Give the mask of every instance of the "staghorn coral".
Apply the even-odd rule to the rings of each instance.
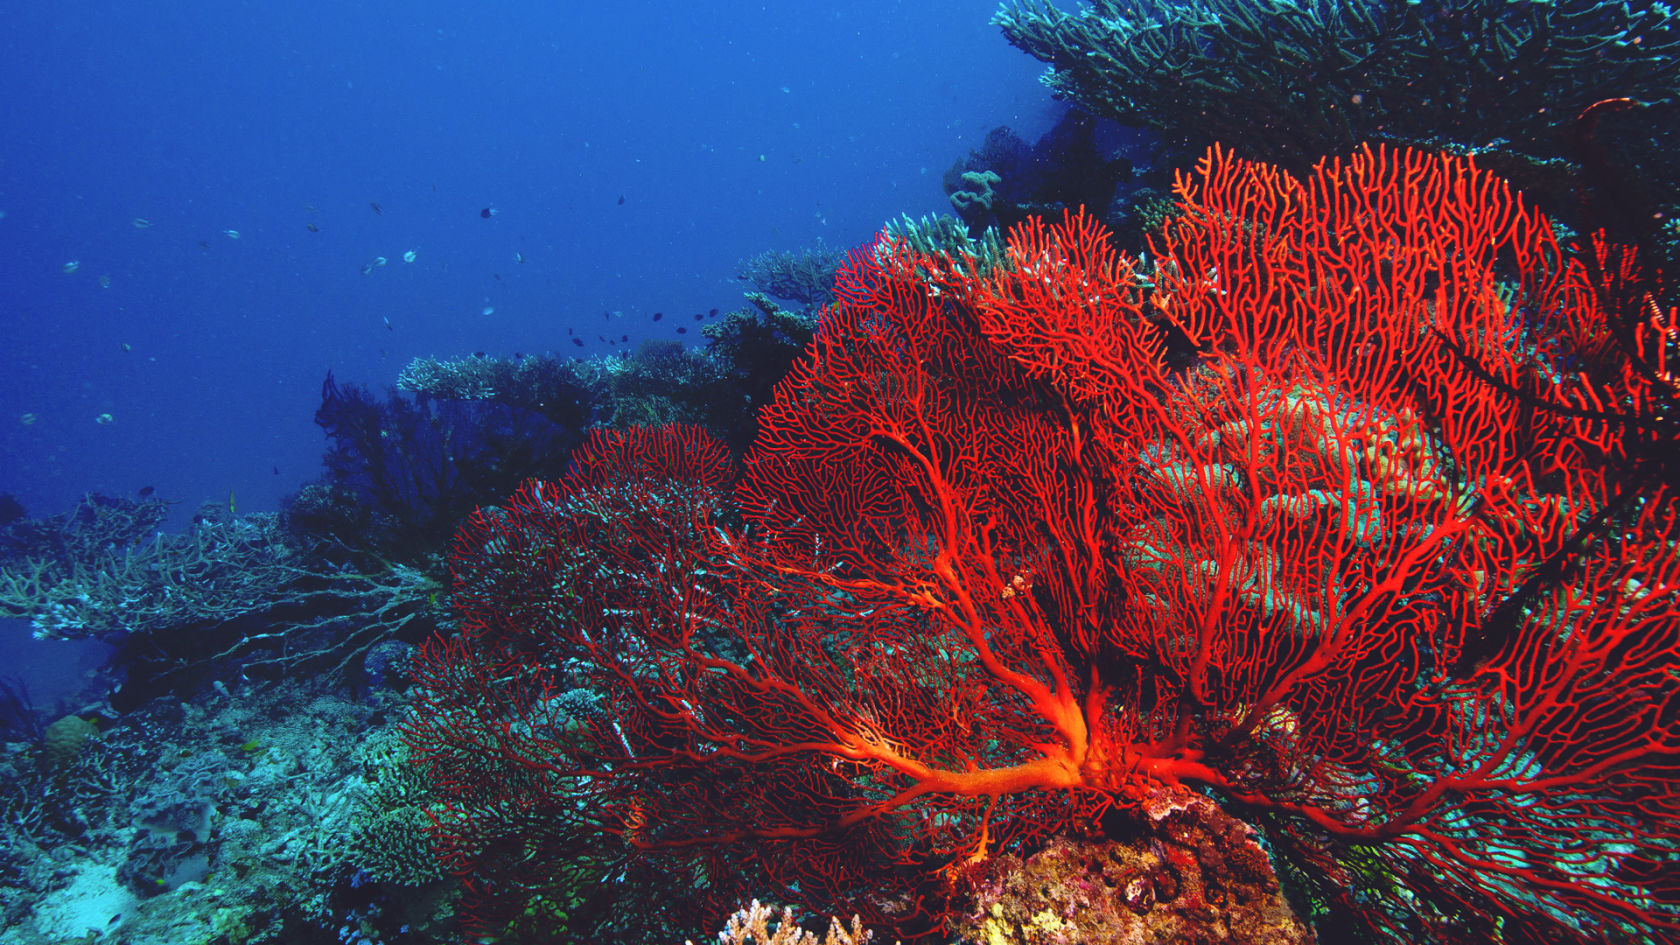
[[[831,918],[829,927],[822,939],[795,923],[792,909],[783,909],[773,932],[769,927],[770,920],[777,918],[775,909],[756,900],[731,915],[724,929],[720,930],[717,939],[719,945],[865,945],[873,939],[873,933],[863,929],[859,918],[854,916],[849,929],[837,918]],[[694,945],[691,940],[685,945]]]
[[[256,515],[224,521],[198,519],[183,534],[158,534],[146,544],[85,547],[82,557],[31,556],[10,562],[0,573],[0,615],[30,618],[37,637],[66,639],[95,637],[116,641],[129,634],[158,632],[199,623],[222,623],[261,608],[267,592],[292,582],[306,573],[305,562],[276,526],[273,515]]]
[[[349,552],[329,544],[304,545],[271,513],[235,517],[224,513],[200,515],[182,534],[157,534],[139,546],[74,544],[86,557],[27,556],[0,562],[0,616],[28,618],[37,637],[56,639],[96,638],[120,647],[114,661],[127,675],[119,699],[130,706],[172,688],[187,692],[211,678],[280,677],[305,670],[335,675],[350,667],[369,648],[406,630],[421,635],[432,626],[438,584],[419,569]]]
[[[151,495],[149,488],[137,499],[88,493],[68,512],[38,520],[28,517],[19,505],[0,527],[0,567],[15,567],[24,562],[41,562],[43,566],[62,570],[74,568],[77,564],[142,546],[156,535],[156,530],[168,516],[170,503]]]

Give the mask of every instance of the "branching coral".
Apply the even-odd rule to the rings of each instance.
[[[1672,406],[1662,362],[1671,314],[1641,333],[1614,299],[1645,284],[1632,267],[1590,267],[1564,253],[1546,220],[1470,159],[1411,151],[1365,150],[1301,178],[1215,150],[1178,185],[1184,208],[1155,243],[1149,280],[1087,215],[1016,228],[1002,264],[982,273],[968,258],[929,258],[889,242],[853,259],[811,345],[782,384],[738,473],[717,441],[686,427],[595,436],[560,483],[532,483],[462,531],[455,559],[461,633],[428,648],[408,742],[450,803],[436,831],[451,866],[518,884],[592,835],[618,846],[628,880],[680,882],[704,911],[767,889],[827,912],[842,903],[909,936],[942,932],[952,907],[934,893],[968,864],[1066,832],[1171,830],[1148,813],[1196,788],[1267,824],[1272,842],[1308,881],[1323,918],[1400,942],[1661,936],[1680,928],[1680,887],[1667,868],[1680,849],[1680,516],[1671,475],[1652,449]],[[553,699],[581,688],[598,695],[599,716],[562,714]],[[1207,889],[1227,882],[1212,843],[1196,860]]]
[[[0,565],[0,615],[29,619],[38,638],[97,638],[122,648],[116,660],[128,675],[122,701],[144,700],[166,688],[195,685],[211,674],[280,677],[307,669],[324,673],[342,672],[372,645],[399,634],[418,620],[412,633],[417,636],[429,629],[437,583],[416,569],[323,546],[300,546],[272,513],[243,516],[199,516],[183,534],[156,534],[142,545],[79,545],[82,557],[54,557],[44,545],[37,554],[15,557]]]
[[[757,290],[779,298],[797,303],[807,309],[821,308],[832,302],[836,272],[845,261],[846,254],[842,251],[819,244],[800,251],[766,251],[739,263],[739,276]]]
[[[95,637],[115,641],[129,634],[161,632],[196,624],[226,622],[265,607],[268,594],[297,580],[306,573],[305,563],[276,527],[272,515],[258,515],[224,521],[200,519],[179,535],[157,534],[144,544],[86,547],[80,557],[27,556],[0,570],[0,614],[31,619],[37,637],[64,638]]]
[[[546,355],[505,359],[476,354],[465,358],[445,361],[433,358],[414,358],[397,377],[396,389],[442,400],[495,400],[539,413],[564,429],[579,430],[589,425],[600,391],[579,368],[578,361]]]
[[[820,940],[816,934],[805,930],[796,923],[791,908],[783,910],[772,932],[770,922],[777,917],[776,910],[755,900],[731,916],[726,925],[718,934],[719,945],[865,945],[873,939],[872,933],[862,928],[860,920],[855,915],[849,928],[833,918],[825,935]]]
[[[898,220],[888,221],[883,232],[894,242],[929,258],[940,257],[964,258],[972,261],[984,273],[1003,259],[1003,233],[995,228],[970,228],[960,217],[945,215],[925,215],[918,220],[903,214]]]
[[[1175,146],[1194,152],[1215,141],[1300,169],[1365,140],[1507,150],[1538,162],[1564,156],[1567,123],[1594,101],[1619,96],[1656,100],[1669,98],[1680,79],[1680,29],[1668,4],[1658,2],[1458,0],[1424,3],[1402,0],[1205,0],[1165,5],[1137,0],[1099,0],[1071,15],[1038,0],[1006,3],[994,19],[1012,43],[1051,66],[1044,81],[1052,90],[1099,115],[1159,128]]]

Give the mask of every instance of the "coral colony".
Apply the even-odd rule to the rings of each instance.
[[[1183,882],[1227,903],[1240,878],[1196,856],[1196,837],[1219,828],[1220,807],[1253,820],[1314,909],[1396,941],[1476,939],[1500,929],[1562,927],[1589,938],[1676,923],[1675,818],[1680,812],[1680,572],[1672,481],[1673,377],[1653,372],[1673,334],[1621,249],[1568,260],[1544,219],[1469,158],[1368,149],[1302,179],[1215,150],[1178,183],[1183,210],[1155,240],[1149,268],[1118,254],[1087,215],[1018,227],[991,273],[884,241],[852,258],[812,345],[781,384],[742,463],[697,427],[642,428],[593,436],[560,483],[534,483],[473,519],[455,543],[458,633],[428,645],[405,740],[446,800],[435,833],[451,869],[507,877],[478,906],[499,920],[498,890],[523,890],[575,862],[581,837],[610,837],[631,869],[683,876],[702,912],[758,892],[892,924],[901,935],[948,928],[984,889],[987,857],[1060,834],[1148,836]],[[1297,929],[1295,917],[1264,904],[1271,935]],[[1613,336],[1652,317],[1626,348]]]
[[[857,943],[1653,943],[1680,941],[1680,312],[1680,123],[1673,120],[1680,33],[1664,4],[1206,2],[1166,8],[1109,0],[1073,12],[1010,3],[996,17],[1008,40],[1049,64],[1048,86],[1080,108],[1033,144],[1000,128],[942,176],[956,216],[902,217],[858,249],[769,250],[740,264],[746,302],[736,311],[665,307],[633,342],[613,309],[555,328],[556,354],[414,359],[386,393],[326,377],[316,420],[329,441],[322,473],[272,514],[216,499],[172,533],[165,499],[90,494],[67,513],[38,518],[0,494],[0,616],[27,619],[37,637],[102,643],[110,655],[77,699],[49,707],[0,677],[0,943],[726,943]]]

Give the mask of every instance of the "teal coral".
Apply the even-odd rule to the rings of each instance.
[[[601,394],[598,385],[591,381],[588,363],[546,355],[531,357],[498,358],[477,354],[464,358],[448,360],[417,356],[404,368],[397,380],[397,389],[447,400],[492,400],[534,411],[562,426],[575,429],[589,422],[594,402]]]
[[[977,206],[988,211],[992,210],[996,196],[995,187],[1003,181],[996,172],[988,171],[969,171],[961,174],[961,182],[969,189],[960,189],[949,194],[949,199],[954,209],[962,212]]]
[[[768,251],[740,262],[739,275],[760,291],[782,299],[796,302],[807,308],[824,306],[832,302],[836,271],[845,263],[846,253],[819,244],[800,251]]]
[[[433,802],[433,795],[420,771],[409,763],[407,750],[398,745],[377,753],[372,782],[361,811],[354,819],[350,837],[350,862],[377,881],[400,886],[418,886],[437,881],[444,877],[427,832],[431,821],[427,810]]]
[[[917,220],[904,215],[885,224],[884,233],[891,240],[919,254],[931,257],[946,256],[971,263],[983,274],[1004,261],[1003,235],[997,228],[987,227],[976,232],[957,216],[941,215],[925,215]]]
[[[1200,0],[1163,6],[1139,0],[1099,0],[1073,14],[1029,0],[1006,4],[994,18],[1011,43],[1051,66],[1043,81],[1056,93],[1103,117],[1156,127],[1177,145],[1196,151],[1214,140],[1239,148],[1248,156],[1302,167],[1324,155],[1341,153],[1363,140],[1464,146],[1519,152],[1539,161],[1558,156],[1565,139],[1557,130],[1596,100],[1617,96],[1654,100],[1671,98],[1680,74],[1680,28],[1667,4],[1654,2],[1455,0],[1427,4],[1400,0]]]

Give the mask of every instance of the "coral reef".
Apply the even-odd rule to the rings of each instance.
[[[502,376],[515,385],[506,398],[489,399],[482,384],[465,388],[470,398],[446,400],[391,392],[382,398],[357,385],[339,385],[329,373],[322,386],[322,403],[315,418],[330,440],[325,458],[324,502],[314,501],[290,517],[304,524],[310,535],[407,563],[418,563],[445,547],[456,523],[474,507],[504,495],[526,478],[556,474],[579,435],[579,428],[564,428],[542,413],[516,402],[554,385],[553,393],[563,399],[554,406],[563,416],[579,409],[574,391],[541,366],[503,371],[498,363],[480,359],[471,374],[481,378]],[[459,387],[468,371],[434,373]]]
[[[825,307],[833,302],[833,290],[836,273],[846,260],[846,252],[819,244],[800,251],[767,251],[739,263],[739,277],[752,285],[756,291],[796,303],[807,310]]]
[[[1217,140],[1253,156],[1302,170],[1322,156],[1343,153],[1363,141],[1511,150],[1541,161],[1557,158],[1568,122],[1594,102],[1605,98],[1667,99],[1680,77],[1680,29],[1666,4],[1654,2],[1452,0],[1428,4],[1378,0],[1339,3],[1322,0],[1205,0],[1164,6],[1132,0],[1100,0],[1071,14],[1041,2],[1006,3],[994,19],[1011,43],[1051,66],[1043,80],[1051,90],[1101,116],[1157,128],[1178,148],[1194,152]]]
[[[863,929],[860,921],[855,915],[849,929],[836,918],[831,918],[827,932],[819,939],[816,934],[805,930],[796,923],[791,909],[783,909],[778,920],[776,910],[755,900],[732,915],[717,937],[718,945],[864,945],[873,939],[872,933]],[[773,918],[778,922],[773,932],[768,926]],[[691,940],[685,945],[694,945]]]
[[[541,410],[559,400],[577,435],[599,427],[622,429],[636,425],[687,423],[707,426],[738,451],[744,451],[756,435],[756,414],[814,331],[815,312],[787,310],[763,292],[748,292],[747,305],[703,327],[704,349],[693,349],[674,341],[647,340],[631,354],[562,361],[546,355],[509,361],[479,356],[448,362],[418,358],[402,372],[398,388],[429,398],[501,402]],[[307,521],[309,532],[320,532],[334,525],[366,530],[366,503],[335,482],[318,484],[302,493],[289,514]],[[831,259],[812,254],[773,257],[759,277],[797,296],[818,292],[824,279],[832,280]],[[480,497],[479,501],[491,501],[512,490],[509,482],[504,492]]]
[[[1257,844],[1253,831],[1202,796],[1182,790],[1136,811],[1126,839],[1084,840],[1060,837],[1027,856],[1004,854],[967,869],[957,882],[965,911],[955,924],[960,940],[975,945],[1074,945],[1124,942],[1139,945],[1302,945],[1315,939],[1285,901],[1266,852]]]
[[[1165,153],[1158,166],[1178,166],[1215,142],[1298,172],[1364,143],[1415,146],[1477,155],[1483,166],[1512,180],[1543,210],[1581,233],[1607,228],[1614,241],[1639,247],[1648,264],[1672,269],[1680,258],[1656,239],[1659,222],[1680,215],[1680,24],[1666,2],[1450,0],[1423,3],[1404,0],[1201,0],[1163,5],[1139,0],[1098,0],[1070,14],[1042,0],[1005,3],[993,19],[1011,43],[1050,65],[1043,80],[1053,92],[1098,116],[1157,130]]]
[[[424,804],[411,768],[400,765],[380,710],[343,699],[323,686],[286,683],[262,687],[239,684],[224,695],[212,689],[187,703],[162,699],[130,711],[83,745],[73,761],[53,763],[40,748],[14,752],[0,764],[0,943],[40,945],[95,937],[106,945],[241,945],[271,942],[365,942],[407,945],[454,941],[451,918],[455,884],[440,877],[420,830],[390,830],[394,820]],[[334,930],[346,927],[356,935],[341,939]]]
[[[944,172],[943,187],[955,211],[973,232],[988,228],[1007,229],[1031,216],[1080,208],[1108,222],[1115,222],[1114,204],[1121,184],[1132,179],[1132,142],[1123,130],[1081,111],[1068,109],[1040,139],[1030,145],[1005,126],[989,130],[981,146]]]
[[[88,500],[72,516],[15,523],[11,528],[11,556],[0,560],[0,615],[28,618],[37,637],[61,639],[97,638],[118,648],[111,661],[120,672],[108,697],[119,707],[132,707],[162,692],[192,693],[203,684],[240,678],[277,678],[306,672],[335,675],[350,669],[372,645],[406,634],[417,641],[435,628],[437,583],[423,571],[322,542],[305,544],[273,514],[234,515],[224,509],[203,510],[183,533],[132,537],[140,519],[124,504]],[[102,515],[115,509],[117,524],[102,524]],[[62,526],[69,521],[80,522],[68,536]]]
[[[761,416],[758,441],[737,468],[720,442],[691,427],[593,435],[559,483],[536,482],[472,519],[455,546],[459,634],[427,644],[405,738],[448,807],[435,836],[452,868],[480,872],[488,901],[591,850],[614,849],[625,888],[685,889],[659,907],[668,924],[702,921],[762,892],[917,937],[939,936],[954,917],[938,890],[951,868],[1101,824],[1116,812],[1164,810],[1197,789],[1252,817],[1310,897],[1312,920],[1397,942],[1661,936],[1680,927],[1680,888],[1664,868],[1679,851],[1680,570],[1672,449],[1677,388],[1665,368],[1680,314],[1660,310],[1630,254],[1601,244],[1584,257],[1566,255],[1546,220],[1471,159],[1412,151],[1363,150],[1304,179],[1215,150],[1178,183],[1183,207],[1156,241],[1147,275],[1085,214],[1015,228],[1002,265],[981,274],[968,259],[928,258],[888,242],[847,265],[836,304]],[[1221,854],[1167,818],[1168,859],[1194,849],[1204,892],[1239,870],[1260,880],[1247,839]],[[562,712],[552,693],[591,691],[599,716]]]
[[[431,358],[416,358],[402,370],[395,385],[398,390],[444,400],[495,400],[542,414],[560,428],[576,431],[592,424],[597,390],[579,370],[579,362],[547,355],[502,359],[476,354],[462,359],[443,361]]]
[[[888,238],[921,256],[961,258],[971,263],[981,272],[987,272],[1004,259],[1003,231],[990,227],[972,229],[958,216],[936,215],[913,219],[906,215],[885,225],[883,232]]]
[[[165,499],[93,494],[43,519],[0,492],[0,618],[26,619],[41,640],[97,640],[110,662],[38,706],[21,680],[0,679],[0,945],[437,945],[453,942],[648,944],[714,928],[719,945],[854,945],[887,939],[986,945],[1124,943],[1655,943],[1680,937],[1680,315],[1672,276],[1680,256],[1680,25],[1655,0],[1094,0],[1069,14],[1042,0],[1007,0],[994,20],[1071,105],[1036,143],[998,127],[943,175],[953,215],[896,220],[865,248],[768,251],[738,264],[746,300],[721,317],[609,357],[415,358],[388,393],[326,378],[316,421],[329,441],[322,474],[271,516],[210,502],[174,531]],[[1170,168],[1204,154],[1167,197]]]
[[[20,679],[10,679],[0,676],[0,739],[16,739],[39,744],[45,736],[42,709],[34,703],[26,683]]]
[[[417,768],[410,764],[405,746],[392,737],[387,744],[376,744],[369,751],[373,761],[367,788],[362,798],[363,812],[353,821],[347,858],[373,881],[399,886],[420,886],[439,881],[445,876],[435,857],[428,835],[432,822],[430,812],[435,800],[429,785]]]

